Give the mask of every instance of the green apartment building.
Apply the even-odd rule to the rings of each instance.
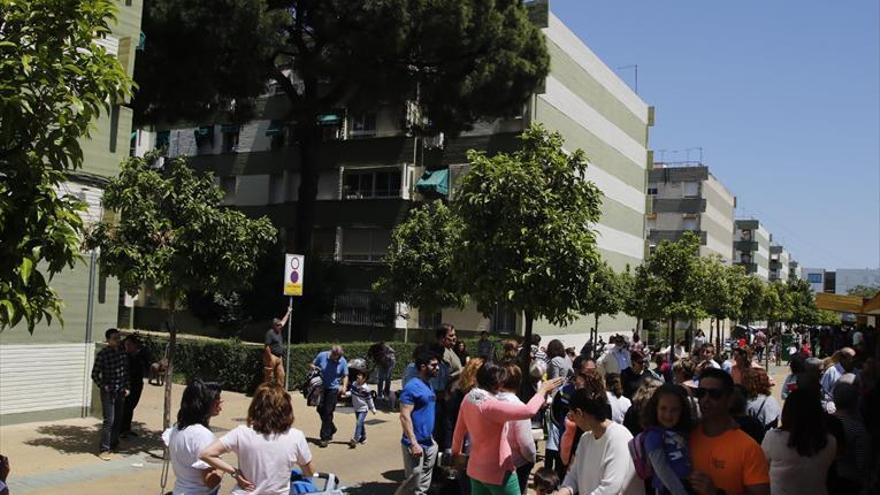
[[[595,226],[601,255],[618,271],[641,263],[645,253],[646,174],[649,167],[648,134],[654,112],[549,10],[547,2],[533,2],[536,22],[540,23],[551,57],[551,70],[541,90],[532,96],[519,117],[483,123],[454,139],[407,137],[408,105],[386,106],[364,113],[348,112],[328,120],[321,154],[313,253],[343,263],[347,288],[337,298],[328,322],[331,326],[362,327],[430,328],[442,321],[455,324],[458,329],[513,333],[522,331],[522,316],[500,307],[488,318],[472,308],[429,314],[381,299],[370,287],[385,268],[382,261],[389,244],[392,228],[439,182],[445,194],[454,195],[456,179],[467,172],[466,151],[477,148],[491,154],[515,150],[518,135],[534,121],[562,134],[569,149],[583,148],[590,161],[588,176],[604,193],[602,220]],[[268,215],[279,229],[292,237],[299,185],[297,149],[290,146],[289,131],[282,122],[288,102],[271,84],[259,102],[257,119],[240,126],[217,122],[191,127],[138,133],[138,153],[165,145],[170,156],[189,155],[195,168],[211,171],[227,193],[226,202],[251,215]],[[538,320],[534,330],[547,338],[560,335],[570,346],[584,343],[591,316],[563,329]],[[162,304],[148,295],[136,302],[135,326],[152,327],[162,319],[151,316]],[[628,331],[636,322],[622,315],[600,322],[605,331]]]
[[[72,417],[89,414],[92,397],[91,368],[95,352],[95,342],[102,342],[105,329],[118,325],[119,289],[114,279],[102,275],[97,267],[96,253],[83,252],[85,262],[56,276],[51,283],[64,300],[63,327],[56,321],[50,326],[41,322],[31,335],[23,324],[4,330],[0,335],[0,425],[22,422]],[[123,104],[114,105],[111,111],[96,121],[90,137],[81,142],[84,156],[83,168],[72,173],[60,189],[79,198],[89,204],[83,220],[88,224],[101,220],[103,213],[101,204],[102,190],[107,179],[118,174],[120,163],[129,155],[132,124],[132,110]],[[135,54],[139,44],[143,0],[119,0],[118,4],[117,21],[110,36],[100,42],[108,52],[116,54],[129,75],[133,75]]]

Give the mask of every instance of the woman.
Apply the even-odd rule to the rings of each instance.
[[[623,395],[623,389],[620,375],[611,373],[605,376],[607,390],[606,394],[612,411],[611,417],[613,421],[619,424],[623,424],[624,418],[627,411],[631,406],[631,401]]]
[[[565,412],[566,416],[564,420],[564,432],[560,441],[560,449],[559,453],[561,462],[565,468],[560,471],[560,479],[564,478],[565,472],[571,463],[573,456],[577,449],[581,437],[585,431],[579,429],[572,419],[567,417],[568,409]],[[575,389],[572,394],[578,390],[585,389],[592,395],[600,395],[605,394],[607,399],[608,394],[605,387],[605,382],[597,370],[588,370],[576,376],[575,381]],[[611,407],[609,403],[609,418],[611,414]]]
[[[447,401],[447,410],[450,418],[457,418],[462,403],[465,397],[476,385],[476,378],[477,372],[484,362],[482,358],[475,358],[470,359],[464,367],[460,375],[458,380],[455,381],[451,387]],[[464,448],[466,454],[469,452],[470,442],[466,440]]]
[[[215,441],[215,437],[209,428],[210,418],[219,415],[222,409],[221,388],[217,383],[207,383],[197,379],[185,388],[177,416],[177,423],[163,433],[162,438],[169,451],[171,463],[175,478],[173,495],[207,495],[218,491],[223,472],[216,471],[209,465],[199,460],[199,453]]]
[[[454,351],[457,356],[462,364],[463,365],[467,363],[469,356],[465,342],[462,340],[457,340],[454,346]]]
[[[806,390],[796,390],[790,393],[782,411],[782,427],[767,432],[761,445],[770,465],[771,495],[798,495],[807,493],[819,495],[826,495],[826,476],[837,451],[836,439],[828,433],[819,397],[816,393]]]
[[[770,380],[768,374],[762,369],[752,369],[749,373],[745,374],[743,384],[745,388],[748,402],[746,408],[748,415],[756,419],[768,430],[777,426],[781,410],[779,402],[772,396]]]
[[[548,379],[553,379],[558,377],[567,378],[572,372],[572,362],[566,355],[564,345],[560,340],[554,339],[548,344],[546,353],[548,362],[547,375]]]
[[[652,378],[644,378],[632,398],[632,404],[625,414],[623,425],[635,436],[642,432],[642,429],[640,417],[641,411],[654,394],[656,390],[662,386],[664,382],[658,379]]]
[[[471,450],[466,473],[471,479],[471,493],[475,495],[490,494],[519,495],[519,483],[511,453],[511,449],[504,434],[505,424],[509,421],[531,418],[540,409],[548,395],[562,384],[562,378],[544,381],[536,393],[525,405],[501,401],[494,396],[499,390],[501,385],[506,379],[506,373],[502,367],[491,362],[482,364],[477,373],[477,387],[470,391],[463,402],[454,431],[452,449],[453,455],[461,455],[464,437],[469,434],[471,439]]]
[[[240,425],[202,451],[200,459],[216,469],[231,474],[238,484],[230,494],[235,495],[255,494],[286,495],[290,492],[290,471],[295,466],[300,466],[304,477],[311,477],[314,472],[311,453],[301,430],[292,428],[294,417],[290,395],[280,386],[274,383],[264,383],[258,387],[249,406],[246,425]],[[221,455],[231,451],[237,455],[239,468],[235,468],[221,459]]]
[[[507,440],[510,446],[513,463],[515,466],[521,494],[526,495],[529,476],[536,462],[536,445],[533,437],[530,418],[507,422]],[[524,405],[516,395],[520,389],[522,378],[522,374],[519,366],[512,362],[508,362],[502,365],[506,374],[506,378],[502,384],[497,397],[500,400]]]

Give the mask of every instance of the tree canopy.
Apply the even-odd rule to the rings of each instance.
[[[70,172],[82,167],[83,157],[80,140],[87,137],[95,119],[112,104],[129,96],[131,82],[115,57],[96,42],[109,32],[116,11],[112,1],[105,0],[4,0],[0,3],[0,162],[0,329],[25,321],[29,331],[44,318],[51,324],[53,316],[60,318],[62,302],[49,284],[53,276],[80,260],[83,203],[59,191]]]
[[[668,321],[674,326],[675,320],[694,320],[706,315],[703,306],[705,285],[699,259],[699,236],[687,231],[677,242],[661,241],[654,251],[636,271],[635,294],[645,299],[649,315]]]
[[[104,193],[104,206],[121,215],[117,223],[100,222],[87,238],[87,246],[100,249],[99,262],[103,272],[118,278],[122,289],[133,295],[144,285],[152,286],[170,306],[171,314],[165,404],[164,427],[170,423],[170,391],[176,330],[173,320],[175,311],[184,303],[186,294],[195,291],[225,293],[248,286],[261,254],[276,238],[276,231],[267,218],[250,219],[240,212],[221,206],[224,192],[208,174],[199,175],[187,166],[184,159],[157,161],[155,154],[142,158],[131,158],[123,163],[120,175],[109,183]]]
[[[594,332],[598,336],[599,328],[599,317],[605,315],[614,315],[623,310],[625,298],[627,294],[627,274],[618,274],[605,262],[601,262],[593,273],[586,299],[582,303],[580,312],[594,315]]]

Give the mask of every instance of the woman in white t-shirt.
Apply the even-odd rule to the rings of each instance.
[[[215,436],[209,429],[210,418],[218,415],[222,411],[221,388],[217,383],[207,383],[197,379],[185,388],[181,401],[181,405],[177,415],[177,423],[163,433],[162,438],[169,450],[171,463],[175,476],[174,495],[207,495],[215,492],[222,478],[222,472],[218,472],[197,457],[201,451],[215,441]]]
[[[770,466],[770,482],[771,495],[798,495],[806,493],[818,495],[826,495],[826,477],[837,452],[837,446],[835,438],[827,432],[826,422],[818,393],[810,390],[794,390],[788,397],[782,411],[782,427],[767,432],[762,443],[762,447]]]
[[[200,459],[217,469],[231,474],[238,484],[232,491],[231,495],[287,495],[290,490],[291,469],[298,465],[306,478],[314,474],[312,456],[304,435],[300,430],[292,428],[294,417],[290,395],[277,383],[264,383],[257,388],[248,410],[247,425],[238,426],[202,451]],[[237,469],[220,459],[221,455],[230,451],[237,454],[239,465]]]
[[[608,402],[611,408],[611,419],[618,424],[622,424],[627,411],[631,406],[631,400],[623,395],[623,391],[621,378],[619,374],[613,373],[606,375],[606,393]]]

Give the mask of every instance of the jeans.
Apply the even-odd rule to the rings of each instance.
[[[404,463],[405,477],[415,476],[412,493],[415,495],[423,495],[428,493],[431,485],[433,470],[437,459],[438,449],[436,442],[432,442],[431,447],[422,446],[423,454],[420,459],[413,458],[408,447],[402,444],[402,450]]]
[[[390,395],[390,390],[393,370],[396,362],[391,360],[387,367],[379,365],[377,369],[378,373],[377,380],[378,380],[377,387],[377,393],[380,398],[388,398]]]
[[[131,426],[133,417],[133,413],[139,402],[143,389],[143,381],[133,383],[129,394],[124,401],[124,410],[120,428],[120,432],[131,432]]]
[[[356,425],[354,435],[352,439],[356,442],[361,443],[366,442],[365,419],[367,415],[367,411],[362,412],[356,412]]]
[[[103,419],[100,443],[100,451],[109,451],[118,445],[120,429],[123,417],[124,411],[125,396],[123,390],[109,392],[105,390],[101,390],[101,396]]]
[[[471,478],[471,495],[521,495],[517,472],[508,472],[505,478],[501,485],[495,485],[482,482]]]
[[[527,490],[528,482],[530,474],[535,465],[534,463],[528,463],[524,465],[517,468],[516,471],[521,495],[527,495]]]
[[[330,441],[337,430],[333,422],[333,416],[336,406],[338,398],[338,389],[325,389],[322,401],[317,408],[321,420],[320,439],[326,441]]]

